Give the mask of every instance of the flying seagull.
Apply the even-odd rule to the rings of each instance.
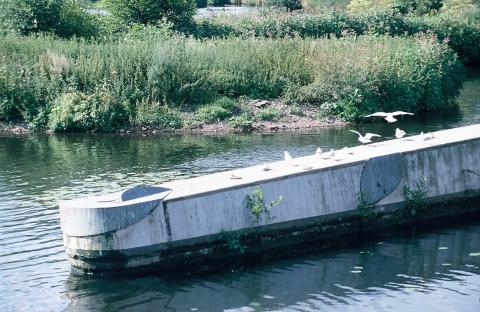
[[[372,141],[370,140],[374,137],[381,137],[380,135],[371,133],[366,133],[365,136],[362,136],[362,134],[354,130],[348,130],[351,132],[356,133],[359,137],[358,136],[358,141],[359,141],[363,144],[371,143]]]
[[[395,133],[395,137],[398,139],[403,138],[406,134],[406,132],[398,128],[396,128]]]
[[[364,116],[367,117],[375,117],[373,116],[380,117],[386,117],[384,118],[388,123],[392,123],[397,121],[397,119],[393,117],[395,116],[404,115],[415,115],[412,113],[400,111],[394,111],[396,112],[391,112],[387,113],[383,112],[378,112],[368,115]]]

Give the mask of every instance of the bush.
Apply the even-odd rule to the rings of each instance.
[[[298,10],[302,9],[302,5],[300,0],[266,0],[265,3],[269,6],[279,7],[283,7],[290,11],[294,10]]]
[[[91,95],[87,95],[80,92],[75,92],[63,94],[54,102],[50,117],[49,125],[50,129],[57,132],[99,130],[97,131],[109,132],[126,123],[127,119],[127,113],[124,106],[120,103],[110,94],[104,91],[99,91]]]
[[[167,1],[149,0],[107,0],[108,7],[112,14],[113,14],[128,24],[140,23],[141,24],[155,24],[163,20],[172,23],[177,26],[185,26],[190,25],[193,21],[193,17],[196,12],[196,5],[195,0],[171,0]]]
[[[259,120],[270,121],[279,120],[282,115],[282,113],[277,109],[273,107],[266,107],[258,112],[256,115],[256,116]]]
[[[151,39],[139,40],[131,38],[101,42],[78,40],[62,40],[41,36],[20,38],[14,35],[0,36],[0,54],[8,57],[0,57],[0,119],[22,119],[40,128],[50,119],[52,128],[62,130],[108,129],[114,127],[124,114],[128,115],[130,123],[177,127],[182,123],[178,109],[192,110],[196,107],[206,106],[198,110],[210,120],[226,118],[235,108],[233,101],[239,97],[282,99],[298,104],[307,103],[318,106],[324,111],[352,121],[369,112],[380,110],[431,110],[450,105],[461,87],[463,68],[447,45],[430,36],[420,36],[416,38],[403,38],[384,36],[365,36],[334,39],[308,39],[294,38],[287,40],[253,38],[218,40],[196,40],[192,38]],[[244,116],[233,119],[232,123],[240,128],[247,128],[252,119]],[[72,103],[81,103],[81,108],[78,112]],[[113,110],[115,119],[106,118]],[[103,121],[94,122],[97,117]]]
[[[153,102],[143,101],[138,104],[137,109],[135,124],[139,125],[158,126],[164,128],[180,128],[182,125],[182,120],[179,113],[175,110],[158,102]]]
[[[71,37],[73,36],[89,38],[98,36],[99,32],[99,23],[96,16],[90,14],[80,7],[75,0],[65,0],[60,9],[59,16],[59,23],[55,30],[56,34],[62,37]]]
[[[235,102],[229,98],[223,97],[210,104],[201,107],[197,110],[195,119],[202,122],[207,123],[211,123],[223,120],[231,116],[234,110],[235,106]]]
[[[2,30],[18,32],[25,34],[30,32],[49,31],[56,29],[58,25],[60,15],[60,11],[64,1],[62,0],[0,0],[0,21],[2,28]]]
[[[229,120],[229,126],[238,131],[247,132],[254,130],[253,129],[253,121],[251,117],[246,114],[241,115],[233,117]]]
[[[458,53],[460,59],[463,63],[471,65],[476,65],[480,64],[480,26],[469,23],[460,19],[439,15],[441,16],[434,16],[414,17],[408,18],[412,23],[416,23],[419,31],[430,32],[436,35],[439,41],[446,42],[454,51]]]

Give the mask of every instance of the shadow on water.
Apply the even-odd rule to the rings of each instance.
[[[474,256],[480,245],[480,225],[473,223],[426,232],[416,230],[363,243],[353,248],[346,248],[313,253],[233,271],[193,277],[168,277],[152,274],[140,276],[95,278],[70,275],[66,282],[67,296],[72,300],[67,310],[96,310],[115,311],[134,307],[139,311],[157,309],[168,311],[219,311],[225,310],[246,311],[308,311],[330,309],[343,311],[370,308],[388,309],[388,305],[395,305],[398,310],[422,304],[423,300],[432,298],[436,300],[432,307],[441,307],[447,311],[469,311],[479,304],[480,289],[475,284],[480,282],[479,270],[480,257]],[[458,284],[474,283],[465,289],[458,290]]]
[[[0,311],[34,310],[39,311],[59,310],[66,306],[68,310],[130,310],[213,311],[233,309],[237,311],[271,310],[294,311],[323,310],[347,310],[408,311],[412,309],[478,311],[480,277],[478,256],[480,251],[480,223],[400,238],[387,238],[382,245],[372,242],[355,247],[303,255],[251,267],[238,271],[201,276],[170,278],[154,275],[111,278],[87,278],[70,276],[70,267],[63,248],[57,201],[99,192],[118,190],[136,184],[154,184],[282,159],[284,150],[289,150],[294,157],[313,153],[318,146],[326,149],[357,145],[356,136],[349,129],[372,132],[391,138],[397,126],[412,134],[466,125],[480,122],[480,72],[468,79],[458,101],[459,109],[399,119],[399,123],[387,124],[380,119],[370,123],[339,128],[290,133],[211,136],[194,135],[126,136],[104,134],[86,135],[73,134],[63,135],[0,136]]]

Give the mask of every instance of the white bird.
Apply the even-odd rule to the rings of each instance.
[[[378,112],[368,115],[364,116],[367,117],[375,117],[373,116],[382,117],[386,117],[384,118],[388,123],[392,123],[397,121],[397,119],[393,117],[395,116],[404,115],[415,115],[412,113],[400,111],[394,111],[396,112],[391,112],[387,113],[383,112]]]
[[[335,156],[335,152],[332,148],[327,154],[327,155],[329,158],[333,158]]]
[[[289,152],[287,151],[285,151],[284,154],[284,161],[290,162],[294,160],[293,159]]]
[[[317,148],[316,152],[315,153],[316,156],[321,156],[322,152],[323,152],[321,148]]]
[[[399,139],[403,138],[406,134],[406,132],[398,128],[396,128],[395,132],[395,136],[398,140]]]
[[[381,137],[380,135],[371,133],[366,133],[365,136],[362,136],[362,134],[354,130],[348,130],[351,132],[356,133],[359,137],[358,136],[358,141],[359,141],[363,144],[371,143],[372,141],[370,140],[374,137]]]

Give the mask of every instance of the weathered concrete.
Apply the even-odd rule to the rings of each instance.
[[[157,263],[165,268],[194,263],[202,258],[221,257],[241,252],[227,246],[228,240],[241,238],[252,247],[248,252],[254,252],[254,238],[262,237],[261,250],[289,245],[307,239],[304,234],[320,233],[326,237],[335,237],[337,224],[343,236],[365,222],[358,214],[360,192],[369,203],[374,203],[379,217],[394,213],[405,208],[404,186],[415,189],[420,181],[425,181],[426,200],[433,201],[477,197],[480,193],[480,124],[433,133],[435,138],[426,141],[417,136],[404,139],[387,141],[338,151],[334,159],[323,159],[317,156],[309,156],[296,159],[291,163],[281,161],[269,164],[270,171],[262,171],[262,165],[168,183],[158,186],[169,190],[161,196],[153,195],[133,199],[134,205],[127,204],[111,208],[99,205],[90,208],[69,202],[60,204],[65,246],[73,266],[85,270],[117,270],[147,266]],[[258,224],[247,206],[246,198],[259,186],[264,193],[265,204],[281,196],[284,200],[270,209],[272,218],[261,218]],[[409,215],[399,217],[394,223],[410,222]],[[442,214],[460,212],[462,208],[457,210],[443,209]],[[441,210],[429,212],[433,216]],[[84,222],[81,227],[72,224]],[[108,213],[100,212],[104,208]],[[71,221],[72,216],[77,220]]]

